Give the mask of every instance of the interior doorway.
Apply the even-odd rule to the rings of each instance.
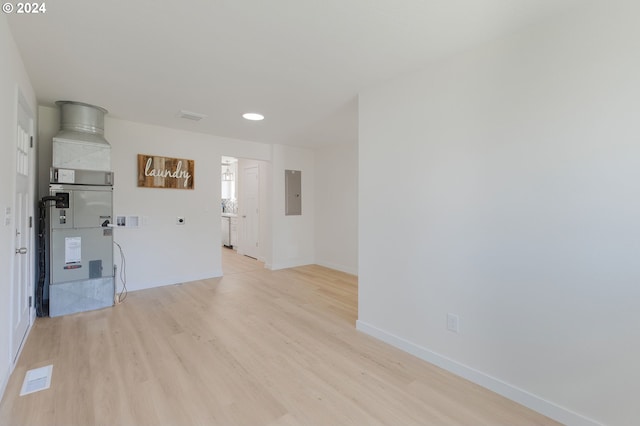
[[[266,176],[266,162],[229,156],[221,156],[221,236],[222,254],[221,262],[223,274],[235,268],[225,264],[229,259],[227,255],[230,249],[234,254],[252,258],[260,262],[262,267],[264,267],[266,243],[264,244],[265,237],[266,219],[264,215],[267,211],[267,192],[264,187]]]

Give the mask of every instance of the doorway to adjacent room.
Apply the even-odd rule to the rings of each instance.
[[[264,232],[261,228],[265,226],[263,213],[267,211],[266,204],[266,192],[263,188],[266,170],[266,163],[262,161],[239,158],[228,156],[221,156],[221,234],[222,256],[221,263],[224,274],[236,267],[226,265],[224,261],[229,260],[227,252],[255,259],[263,268],[266,255],[263,238]]]

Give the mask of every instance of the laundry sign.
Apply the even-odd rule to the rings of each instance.
[[[152,155],[138,154],[138,187],[162,188],[183,189],[194,189],[194,160],[182,159],[158,156]]]

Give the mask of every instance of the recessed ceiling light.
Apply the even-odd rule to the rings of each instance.
[[[179,117],[182,118],[197,121],[201,120],[201,119],[206,117],[206,115],[194,112],[183,110],[182,109],[179,113]]]
[[[243,118],[254,121],[259,121],[264,119],[264,116],[260,114],[256,113],[245,113],[244,115],[243,113]]]

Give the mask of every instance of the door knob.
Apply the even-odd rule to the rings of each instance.
[[[27,248],[25,247],[23,247],[15,250],[16,254],[26,254],[27,252]]]

